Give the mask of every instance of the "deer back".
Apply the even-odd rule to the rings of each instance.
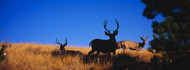
[[[128,40],[124,40],[126,41],[123,41],[123,45],[127,46],[125,47],[127,48],[136,50],[134,49],[137,49],[139,46],[139,42],[133,42]]]

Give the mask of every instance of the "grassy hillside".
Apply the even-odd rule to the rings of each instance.
[[[120,50],[120,49],[115,52],[117,52],[116,55],[109,58],[104,54],[100,54],[99,57],[100,58],[93,58],[93,56],[92,56],[89,58],[84,58],[88,53],[91,49],[90,47],[80,48],[71,46],[67,46],[65,49],[68,51],[79,51],[84,55],[72,54],[64,54],[62,55],[59,50],[59,46],[48,45],[32,44],[13,44],[11,48],[7,48],[6,51],[7,54],[6,59],[0,62],[0,70],[24,70],[28,69],[37,70],[66,70],[70,69],[75,70],[73,69],[80,70],[86,70],[93,69],[91,70],[104,69],[138,69],[142,68],[146,70],[147,69],[151,69],[152,65],[150,65],[153,57],[156,56],[156,58],[161,58],[162,56],[161,54],[148,52],[149,51],[144,50],[137,53],[136,51],[126,51],[128,52],[124,54],[122,50]]]

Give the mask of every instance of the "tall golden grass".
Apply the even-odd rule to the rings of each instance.
[[[150,63],[152,58],[155,56],[159,57],[163,57],[162,56],[161,54],[152,53],[148,51],[144,50],[137,53],[136,51],[127,51],[127,53],[123,54],[122,50],[118,50],[115,52],[117,52],[115,56],[112,55],[112,56],[109,62],[105,64],[105,63],[94,62],[88,63],[84,63],[80,60],[85,57],[78,55],[73,56],[65,54],[64,55],[58,54],[58,56],[56,56],[52,53],[56,52],[54,51],[59,52],[59,46],[49,45],[31,44],[27,43],[24,43],[20,44],[12,44],[12,46],[11,48],[7,48],[5,52],[7,53],[6,59],[0,62],[0,70],[69,70],[67,69],[76,70],[83,70],[96,69],[100,70],[105,69],[112,69],[117,68],[121,63],[122,65],[120,66],[126,67],[130,67],[131,66],[126,66],[129,62],[130,60],[127,59],[131,58],[130,59],[134,58],[135,62],[137,61],[138,62]],[[86,56],[91,49],[90,47],[80,47],[82,48],[71,46],[67,46],[69,47],[65,47],[66,50],[79,51],[83,53]],[[122,60],[127,60],[127,61],[125,65],[125,61],[119,61]],[[126,57],[122,57],[126,55],[128,56]],[[99,56],[103,55],[105,54],[102,54]],[[116,64],[114,63],[118,63],[118,65]],[[126,69],[128,68],[124,68]],[[66,55],[68,56],[65,56]]]

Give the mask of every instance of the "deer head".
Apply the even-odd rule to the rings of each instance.
[[[64,44],[60,43],[61,42],[56,39],[56,43],[60,45],[60,49],[61,51],[65,51],[65,47],[67,44],[67,38],[66,41]]]
[[[148,39],[148,38],[148,34],[146,39],[144,39],[144,34],[142,39],[142,37],[140,37],[142,41],[143,39],[143,42],[145,45]]]
[[[109,36],[112,41],[114,39],[115,41],[115,36],[118,34],[119,24],[117,20],[115,19],[117,25],[117,29],[112,32],[114,33],[110,33],[110,29],[109,31],[106,27],[107,23],[106,19],[104,22],[104,28],[106,31],[105,30],[105,35]]]

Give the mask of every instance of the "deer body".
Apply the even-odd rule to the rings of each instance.
[[[148,35],[146,39],[145,39],[141,37],[140,37],[142,41],[143,39],[143,42],[142,43],[129,41],[130,40],[121,41],[117,42],[118,46],[117,50],[118,49],[121,48],[125,51],[129,49],[132,50],[141,51],[141,50],[145,45],[147,41],[148,37]]]
[[[125,47],[124,46],[125,50],[129,49],[133,50],[137,50],[140,51],[139,48],[141,47],[142,49],[142,47],[139,42],[134,42],[127,40],[126,40],[122,42]]]
[[[92,47],[93,50],[96,50],[104,53],[115,52],[116,48],[117,48],[117,44],[116,41],[108,40],[94,39],[96,40],[94,40],[90,42],[91,46],[95,46],[97,47]]]
[[[104,21],[104,27],[106,31],[105,30],[105,35],[109,36],[111,38],[107,40],[97,39],[92,40],[89,44],[89,47],[91,44],[92,49],[88,54],[88,56],[94,52],[97,51],[96,57],[97,56],[98,56],[100,52],[105,53],[109,54],[107,55],[110,56],[110,52],[114,52],[113,53],[115,56],[115,52],[117,48],[117,43],[115,37],[118,33],[119,23],[118,24],[117,20],[115,20],[117,24],[117,29],[112,32],[114,33],[110,33],[110,30],[107,30],[106,27],[107,21]]]
[[[79,51],[69,50],[67,50],[62,53],[64,54],[76,56],[74,55],[83,55],[83,53]]]

